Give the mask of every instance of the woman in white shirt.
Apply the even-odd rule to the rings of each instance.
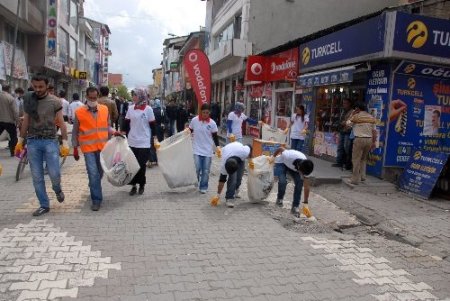
[[[132,196],[138,192],[141,196],[144,192],[144,188],[146,183],[146,164],[149,159],[152,137],[154,134],[155,117],[152,108],[147,105],[147,92],[143,89],[135,89],[133,95],[133,104],[129,108],[124,119],[122,131],[127,131],[128,143],[136,158],[140,166],[140,169],[129,184],[133,187],[129,193]],[[136,184],[139,184],[139,190],[137,190]]]
[[[291,149],[299,151],[303,150],[304,143],[306,136],[307,128],[308,130],[309,119],[308,115],[306,115],[305,111],[305,107],[302,105],[296,105],[296,113],[293,114],[291,118],[291,136],[290,134],[291,142]]]

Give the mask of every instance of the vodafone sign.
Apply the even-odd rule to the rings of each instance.
[[[194,49],[187,52],[184,58],[183,63],[187,72],[200,106],[204,103],[210,103],[211,97],[211,75],[210,64],[208,58],[204,52],[198,49]]]
[[[298,67],[298,47],[272,56],[249,56],[247,60],[247,81],[267,81],[296,80]]]

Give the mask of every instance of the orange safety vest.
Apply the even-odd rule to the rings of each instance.
[[[88,153],[102,150],[108,140],[108,133],[109,129],[108,122],[108,109],[106,106],[98,104],[97,109],[98,109],[96,118],[94,118],[93,113],[89,111],[87,107],[81,107],[75,111],[76,116],[79,122],[79,130],[78,141],[81,149],[83,153]]]

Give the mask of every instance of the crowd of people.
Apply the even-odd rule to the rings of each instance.
[[[227,186],[225,197],[227,207],[234,208],[235,198],[240,198],[239,192],[247,158],[251,169],[252,146],[242,144],[242,123],[258,124],[243,113],[246,107],[241,103],[237,103],[227,116],[227,144],[221,149],[219,142],[217,122],[211,116],[219,117],[213,104],[204,104],[199,108],[199,113],[189,121],[189,113],[184,106],[179,106],[173,100],[164,108],[159,99],[150,100],[145,89],[136,89],[131,92],[132,103],[116,97],[113,92],[110,98],[108,87],[90,87],[86,89],[86,102],[81,101],[79,94],[73,93],[71,102],[67,101],[65,91],[60,91],[56,97],[54,88],[43,74],[35,74],[32,79],[32,91],[18,95],[16,99],[6,94],[1,96],[4,100],[0,101],[0,113],[10,112],[7,119],[0,115],[0,132],[7,129],[11,137],[9,147],[11,156],[21,153],[26,142],[33,183],[40,206],[32,215],[39,216],[50,211],[49,198],[45,187],[44,168],[45,163],[58,202],[63,202],[65,198],[61,181],[59,157],[66,156],[70,153],[66,123],[72,124],[71,144],[75,161],[80,159],[79,150],[83,153],[89,184],[92,211],[99,211],[103,201],[102,182],[103,171],[100,162],[100,155],[108,140],[113,136],[127,137],[128,144],[139,164],[139,170],[129,184],[131,188],[129,195],[141,195],[145,192],[146,178],[146,168],[149,162],[155,164],[157,160],[157,145],[167,137],[182,131],[189,131],[192,138],[194,161],[198,182],[198,191],[202,194],[208,193],[209,185],[209,177],[212,158],[214,154],[222,158],[216,198],[219,199],[226,182]],[[304,187],[304,198],[302,212],[310,216],[308,207],[309,189],[308,178],[314,167],[311,161],[299,149],[279,149],[268,159],[273,166],[275,176],[279,179],[277,205],[282,206],[287,183],[288,173],[294,180],[294,192],[291,212],[298,216],[302,190]],[[298,118],[292,118],[293,129],[302,131],[307,121],[303,107],[297,109]],[[62,138],[61,144],[57,140],[58,130]],[[17,138],[17,126],[20,126],[20,134]],[[301,140],[297,135],[292,138]]]

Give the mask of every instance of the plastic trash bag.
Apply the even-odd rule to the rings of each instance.
[[[262,140],[269,141],[273,141],[281,143],[286,143],[287,138],[288,134],[283,130],[277,128],[273,128],[266,124],[262,124]]]
[[[254,202],[258,202],[266,199],[269,195],[273,187],[274,183],[273,165],[269,163],[268,156],[263,155],[252,159],[253,164],[253,168],[249,168],[247,181],[248,195],[249,201]]]
[[[198,183],[193,155],[192,142],[190,133],[186,131],[182,131],[162,141],[157,151],[158,164],[167,183],[170,188],[175,188],[184,187],[197,184]]]
[[[133,178],[139,170],[140,168],[139,164],[134,154],[128,144],[126,138],[118,137],[114,137],[108,141],[100,154],[100,162],[105,175],[110,183],[115,186],[123,186],[128,184]]]

